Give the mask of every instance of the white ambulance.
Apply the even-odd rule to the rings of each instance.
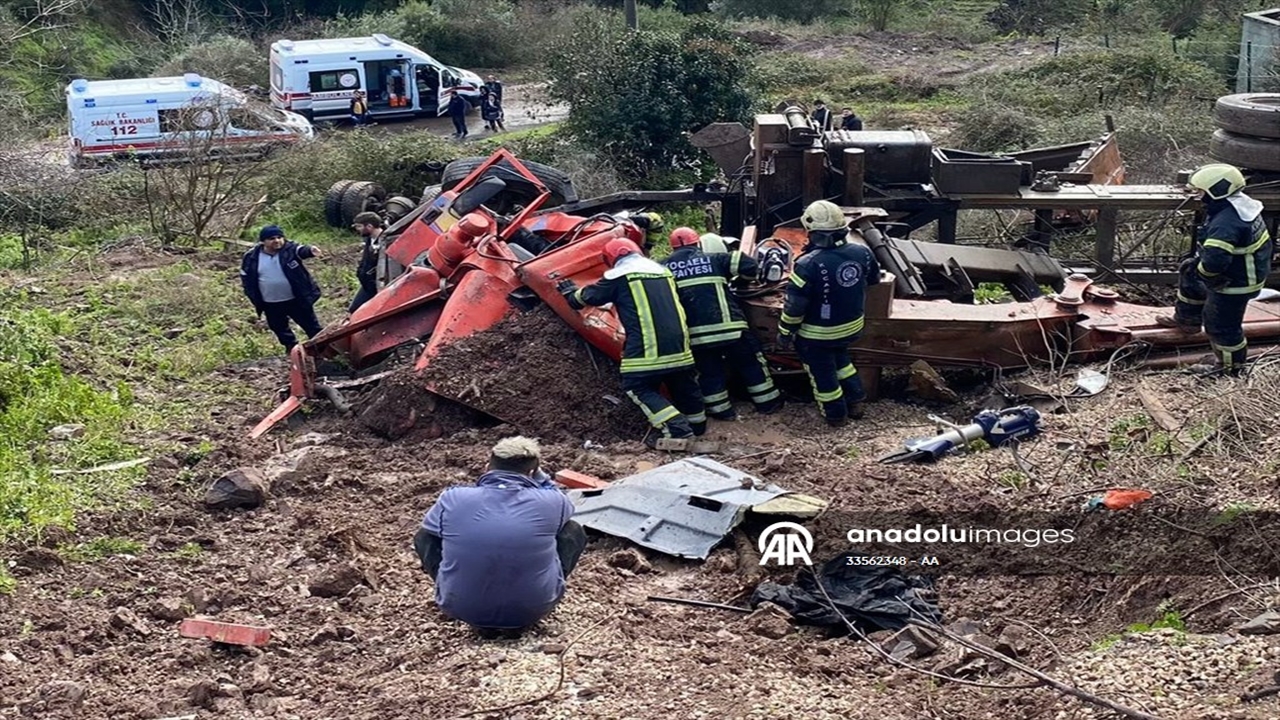
[[[72,166],[90,167],[105,159],[137,157],[146,161],[191,153],[196,147],[219,156],[254,156],[274,146],[313,137],[313,127],[304,117],[249,100],[244,94],[218,81],[192,73],[179,77],[147,78],[100,81],[73,80],[66,88]]]
[[[482,79],[473,72],[445,65],[421,50],[381,34],[365,37],[295,41],[285,39],[273,43],[270,49],[271,103],[281,109],[297,112],[311,119],[344,119],[350,116],[350,101],[356,89],[364,91],[370,115],[376,117],[403,115],[445,115],[450,98],[456,93],[465,98],[471,110],[479,106]]]

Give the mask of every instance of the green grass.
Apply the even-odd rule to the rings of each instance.
[[[4,563],[0,563],[0,595],[11,595],[17,589],[17,582],[10,574],[7,567]]]
[[[1180,633],[1186,633],[1185,622],[1180,612],[1163,604],[1156,610],[1160,613],[1152,623],[1136,623],[1129,626],[1123,632],[1108,635],[1092,645],[1094,652],[1105,650],[1122,640],[1126,635],[1147,632],[1160,629],[1173,629]]]
[[[143,544],[137,541],[126,538],[103,536],[86,542],[63,546],[58,551],[65,559],[77,562],[90,562],[103,559],[110,556],[125,555],[135,556],[140,554],[144,548]]]

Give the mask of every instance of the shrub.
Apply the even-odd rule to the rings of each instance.
[[[750,67],[748,47],[721,24],[707,19],[696,20],[679,33],[660,31],[633,33],[620,26],[616,16],[577,26],[570,39],[549,57],[550,94],[571,106],[566,128],[612,158],[634,178],[679,169],[696,169],[700,155],[688,142],[686,134],[715,121],[746,121],[756,99],[748,85]]]
[[[382,33],[422,49],[447,64],[465,67],[506,67],[529,63],[537,58],[530,54],[529,30],[522,24],[515,4],[509,0],[436,0],[430,3],[420,0],[411,0],[392,12],[371,13],[353,17],[341,16],[326,23],[323,31],[326,37],[352,36]]]
[[[190,46],[158,67],[152,76],[179,75],[190,72],[217,79],[234,86],[257,85],[263,87],[268,87],[267,65],[264,52],[246,39],[224,35],[219,35]]]
[[[1054,29],[1071,26],[1079,23],[1081,19],[1089,17],[1095,5],[1091,0],[1005,0],[987,16],[987,21],[1004,33],[1015,32],[1031,34],[1043,34]]]
[[[853,0],[806,0],[802,2],[779,2],[775,0],[716,0],[710,4],[714,12],[729,18],[775,18],[805,23],[809,23],[816,20],[842,16],[849,16],[853,14]]]
[[[950,144],[958,148],[979,152],[1003,152],[1024,149],[1032,146],[1039,137],[1039,129],[1034,119],[1014,108],[983,103],[972,106],[961,112],[950,136]]]

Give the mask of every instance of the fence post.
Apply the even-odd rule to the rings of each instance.
[[[1061,35],[1055,37],[1054,46],[1054,57],[1058,56],[1060,51],[1060,47]]]
[[[1108,49],[1110,49],[1110,47],[1109,34],[1104,34],[1104,47]]]
[[[1246,43],[1246,75],[1245,92],[1252,92],[1252,79],[1253,75],[1252,70],[1252,42],[1250,41]]]

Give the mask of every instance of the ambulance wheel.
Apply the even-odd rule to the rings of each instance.
[[[341,180],[333,184],[326,193],[324,199],[324,212],[326,222],[333,227],[343,227],[342,205],[344,192],[356,181],[348,180]]]
[[[380,212],[387,197],[385,189],[379,184],[368,181],[357,181],[348,186],[343,193],[341,208],[342,222],[340,226],[350,226],[358,214],[365,211]]]
[[[1280,138],[1280,93],[1245,93],[1223,96],[1216,101],[1213,113],[1214,123],[1218,128],[1234,134],[1265,138]]]
[[[1221,162],[1228,163],[1244,169],[1262,170],[1280,172],[1280,141],[1229,133],[1223,130],[1216,130],[1211,137],[1209,152],[1211,157]]]
[[[535,162],[522,160],[522,164],[552,193],[542,208],[549,208],[579,200],[570,177],[556,168]],[[508,190],[499,196],[508,198],[513,203],[528,203],[536,197],[535,188],[521,175],[515,171],[506,159],[485,172],[483,177],[498,177],[508,183]],[[488,159],[487,157],[470,157],[453,161],[444,168],[441,177],[441,186],[443,190],[451,189],[464,179],[474,170]],[[491,205],[496,211],[503,212],[497,205]]]

